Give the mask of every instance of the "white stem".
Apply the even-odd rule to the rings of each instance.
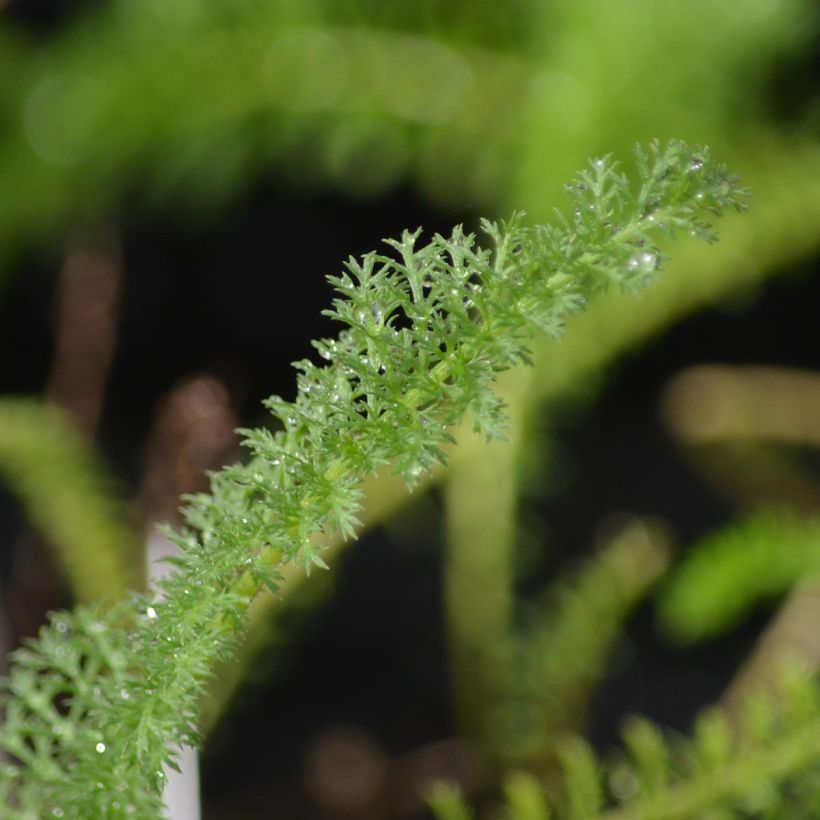
[[[169,767],[165,766],[166,784],[163,795],[166,820],[200,820],[201,816],[198,756],[197,750],[193,747],[182,746],[177,761],[181,771],[177,772]],[[160,560],[176,553],[176,547],[164,536],[155,531],[150,534],[146,546],[146,556],[149,577],[152,583],[167,575],[170,565]]]
[[[175,771],[166,766],[165,770],[167,778],[163,796],[165,807],[165,820],[200,820],[201,814],[199,786],[198,754],[196,748],[185,746],[180,748],[180,754],[177,759],[181,772]]]

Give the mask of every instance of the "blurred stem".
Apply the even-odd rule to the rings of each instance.
[[[653,521],[635,518],[619,522],[595,556],[585,562],[575,578],[556,581],[539,604],[530,622],[508,644],[512,650],[502,663],[505,690],[491,712],[493,756],[507,766],[522,767],[536,773],[547,783],[555,783],[557,757],[563,738],[583,731],[591,697],[622,634],[623,624],[668,566],[669,552],[665,530]]]
[[[0,403],[0,473],[10,489],[22,502],[28,518],[53,545],[76,600],[83,602],[98,600],[116,601],[128,589],[141,588],[143,576],[139,568],[137,540],[124,504],[116,492],[111,474],[91,442],[60,409],[33,400],[5,398]]]
[[[741,510],[754,510],[762,507],[792,509],[811,515],[820,509],[820,487],[807,471],[801,467],[795,453],[786,451],[771,444],[755,441],[730,441],[720,443],[716,442],[687,449],[686,454],[699,471],[727,498]]]
[[[810,371],[754,366],[743,367],[710,365],[688,368],[673,378],[664,390],[661,402],[662,413],[670,433],[686,446],[687,454],[725,495],[746,509],[760,506],[794,508],[810,514],[820,508],[820,486],[800,465],[794,447],[820,446],[820,375]]]
[[[664,408],[669,424],[681,439],[691,443],[708,443],[714,441],[760,439],[820,447],[820,374],[812,371],[781,367],[705,365],[688,368],[674,378],[664,391]]]
[[[758,640],[753,652],[748,656],[725,692],[721,701],[735,724],[742,718],[741,711],[750,694],[761,689],[775,691],[785,663],[797,663],[809,674],[816,674],[820,665],[820,577],[815,575],[802,581],[791,593],[775,617]]]
[[[49,399],[68,413],[83,432],[90,436],[95,435],[105,398],[105,390],[116,343],[116,326],[123,276],[123,265],[118,236],[107,226],[98,230],[79,233],[69,245],[58,286],[55,349],[47,391]]]
[[[569,592],[561,585],[556,591],[561,595],[559,607],[546,628],[531,637],[533,654],[537,654],[540,666],[536,675],[545,709],[545,717],[553,736],[579,731],[583,728],[594,687],[604,672],[616,641],[620,638],[625,621],[667,569],[670,558],[669,536],[663,525],[649,519],[631,518],[623,522],[593,559],[587,562]]]
[[[449,471],[445,490],[447,547],[445,593],[453,702],[461,731],[481,741],[489,705],[494,697],[490,672],[494,658],[509,637],[513,611],[513,558],[520,454],[528,404],[526,398],[533,377],[531,370],[520,368],[506,374],[501,387],[507,406],[509,440],[484,448],[471,448],[467,456],[458,460]]]

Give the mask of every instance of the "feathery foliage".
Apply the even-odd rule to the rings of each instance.
[[[820,692],[816,681],[797,667],[783,670],[777,692],[757,692],[746,698],[740,725],[734,727],[721,709],[707,710],[699,716],[691,739],[670,742],[657,727],[643,719],[635,719],[625,727],[626,757],[600,770],[609,772],[607,791],[602,780],[599,787],[602,796],[612,808],[599,814],[607,820],[668,820],[726,814],[730,816],[790,816],[788,806],[792,797],[787,787],[793,778],[816,772],[820,761]],[[573,820],[597,815],[572,813],[561,815]],[[567,769],[568,789],[579,775]],[[589,783],[585,766],[581,773],[583,784]]]
[[[698,542],[660,591],[658,610],[660,621],[669,633],[681,641],[692,642],[715,637],[736,625],[757,604],[783,594],[804,578],[820,571],[820,527],[816,519],[804,519],[785,512],[765,511],[737,521]]]
[[[496,750],[509,764],[523,765],[537,761],[542,768],[551,760],[557,738],[569,732],[579,731],[593,690],[620,635],[624,621],[667,567],[668,553],[662,540],[648,523],[633,521],[623,528],[605,548],[582,568],[576,579],[556,585],[547,613],[533,619],[511,642],[509,654],[502,666],[505,689],[503,700],[494,711],[490,734]]]
[[[243,613],[261,585],[276,590],[282,562],[323,567],[319,539],[333,532],[355,535],[362,478],[389,463],[411,486],[437,462],[443,462],[452,427],[467,413],[487,438],[503,436],[504,406],[492,388],[496,373],[528,359],[528,342],[537,331],[559,336],[567,319],[612,284],[632,292],[652,281],[663,261],[654,237],[684,232],[708,240],[715,239],[707,220],[727,207],[743,208],[744,190],[706,151],[674,142],[637,152],[639,183],[635,190],[610,158],[594,159],[569,187],[575,210],[551,227],[526,227],[520,214],[505,223],[482,222],[489,249],[460,228],[420,246],[418,230],[386,242],[393,253],[374,252],[347,262],[345,273],[329,278],[338,294],[327,314],[346,325],[337,338],[313,343],[324,363],[298,362],[298,390],[294,402],[275,396],[265,402],[274,419],[274,429],[244,430],[249,460],[211,475],[211,493],[190,496],[184,508],[185,528],[169,534],[182,551],[156,599],[136,595],[110,611],[84,609],[55,615],[36,641],[17,653],[3,703],[7,721],[0,731],[0,743],[13,757],[0,771],[6,816],[32,818],[54,813],[65,818],[159,816],[164,763],[173,764],[175,746],[197,742],[197,701],[214,660],[229,656],[242,632]]]
[[[739,725],[731,724],[723,711],[714,708],[700,714],[691,738],[668,738],[652,722],[635,717],[624,727],[625,750],[603,762],[582,738],[570,735],[564,742],[561,754],[564,778],[559,795],[548,794],[534,776],[517,771],[509,776],[505,791],[507,816],[513,820],[543,820],[549,816],[564,820],[679,820],[706,817],[810,817],[805,813],[807,782],[814,778],[814,791],[820,763],[820,689],[816,680],[794,665],[783,668],[776,691],[746,695]],[[470,816],[467,801],[453,789],[446,790],[447,801],[429,801],[438,818]]]

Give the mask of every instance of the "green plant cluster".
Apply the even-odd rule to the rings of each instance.
[[[344,274],[330,278],[339,295],[328,313],[346,326],[337,338],[314,344],[325,363],[298,362],[298,392],[293,402],[275,396],[266,403],[274,418],[274,429],[244,431],[251,458],[211,476],[211,493],[189,497],[184,512],[188,526],[170,534],[181,550],[174,573],[160,584],[156,597],[135,596],[108,611],[84,608],[55,615],[37,640],[17,653],[10,678],[4,684],[6,721],[0,732],[0,745],[11,755],[0,771],[6,817],[158,817],[165,764],[173,765],[176,747],[197,741],[197,701],[215,660],[229,656],[237,644],[247,606],[262,585],[277,589],[282,563],[323,566],[318,537],[337,531],[354,535],[363,478],[388,463],[412,485],[436,462],[444,461],[453,426],[467,413],[486,437],[503,435],[503,404],[492,389],[497,373],[528,359],[528,343],[537,330],[558,336],[566,320],[612,284],[631,292],[655,278],[663,259],[655,237],[683,233],[713,240],[707,220],[728,207],[743,209],[745,191],[706,151],[675,142],[639,152],[637,190],[609,157],[595,160],[568,187],[575,209],[551,227],[527,227],[519,215],[504,223],[482,222],[489,249],[459,228],[420,247],[418,231],[387,242],[394,254],[370,253],[361,260],[349,259]]]
[[[820,690],[815,679],[797,665],[783,668],[776,690],[745,698],[741,715],[732,723],[723,710],[714,709],[701,713],[691,738],[667,737],[650,721],[634,717],[623,730],[624,748],[602,760],[584,740],[576,736],[565,737],[558,751],[562,770],[561,788],[548,790],[537,777],[523,770],[510,773],[504,787],[503,814],[509,820],[591,820],[686,820],[690,818],[816,818],[818,805],[816,779],[820,762]],[[428,792],[428,801],[439,820],[465,820],[473,815],[460,790],[447,783],[438,783]]]
[[[802,518],[786,511],[764,510],[746,518],[742,518],[693,545],[684,563],[664,587],[660,600],[660,618],[668,632],[679,640],[689,642],[701,641],[725,633],[742,621],[751,609],[761,601],[770,601],[787,592],[802,580],[817,576],[820,569],[820,532],[816,518]]]

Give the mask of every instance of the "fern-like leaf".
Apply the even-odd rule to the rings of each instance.
[[[129,697],[122,698],[123,681],[101,665],[90,695],[76,687],[67,694],[82,704],[68,730],[55,735],[38,717],[34,705],[55,700],[47,672],[55,659],[43,653],[56,627],[48,628],[23,665],[17,665],[5,687],[4,710],[17,716],[1,738],[14,758],[0,773],[9,805],[42,817],[57,808],[68,818],[155,816],[164,780],[163,768],[178,745],[197,742],[197,703],[213,662],[233,652],[250,599],[263,584],[276,587],[276,568],[282,561],[322,566],[314,535],[354,527],[361,479],[389,462],[411,485],[443,455],[453,427],[468,413],[478,429],[491,438],[503,427],[503,408],[492,387],[497,372],[528,360],[528,343],[537,330],[558,335],[568,317],[612,284],[631,290],[654,278],[662,260],[654,236],[686,230],[710,239],[703,219],[727,206],[742,208],[743,193],[734,179],[704,151],[675,142],[641,153],[640,188],[635,193],[612,160],[599,158],[571,186],[574,214],[552,227],[526,227],[520,215],[504,223],[482,222],[488,248],[460,228],[421,245],[416,231],[388,243],[393,254],[373,253],[347,263],[344,273],[331,279],[339,295],[328,313],[346,326],[337,337],[314,344],[324,363],[298,362],[298,394],[292,403],[275,396],[267,401],[275,430],[244,430],[248,461],[213,474],[210,493],[189,497],[184,511],[187,526],[172,536],[181,550],[173,574],[162,582],[163,601],[134,598],[126,614],[117,615]],[[48,758],[49,766],[33,765],[20,743],[45,750],[33,762]],[[29,668],[41,657],[43,670],[32,676]],[[103,631],[113,630],[116,622],[102,622]]]
[[[757,604],[783,594],[801,580],[820,571],[820,520],[799,518],[793,513],[766,510],[732,523],[695,544],[666,584],[661,588],[658,600],[659,619],[668,632],[682,642],[693,642],[718,636],[737,624]]]

